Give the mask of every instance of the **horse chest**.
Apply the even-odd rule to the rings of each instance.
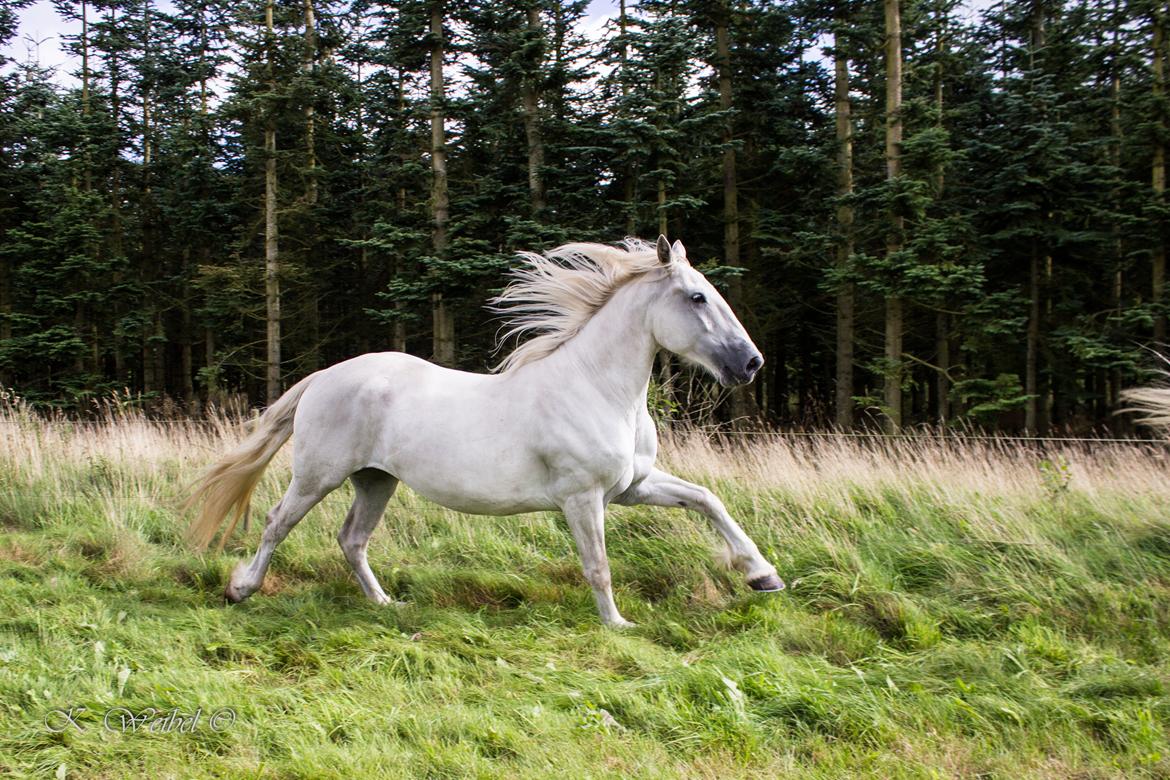
[[[636,439],[633,425],[608,427],[608,429],[562,430],[545,440],[543,451],[553,495],[566,496],[588,490],[601,489],[607,497],[623,492],[635,479]]]

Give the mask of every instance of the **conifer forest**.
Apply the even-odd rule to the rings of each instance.
[[[651,398],[665,415],[701,408],[716,421],[745,417],[780,427],[904,428],[923,424],[1048,433],[1130,430],[1120,392],[1148,381],[1167,340],[1167,38],[1170,4],[1159,0],[837,0],[503,0],[53,0],[66,33],[67,64],[46,64],[21,50],[18,26],[30,0],[0,2],[0,254],[0,386],[37,406],[80,412],[112,394],[189,412],[234,398],[264,405],[309,372],[366,351],[401,350],[469,371],[491,370],[500,322],[485,306],[521,252],[577,241],[680,239],[691,261],[719,285],[767,359],[749,389],[727,394],[674,359],[661,359]]]

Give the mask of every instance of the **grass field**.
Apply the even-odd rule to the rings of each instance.
[[[615,509],[607,526],[618,604],[639,627],[620,632],[601,628],[567,531],[555,514],[483,519],[445,511],[401,489],[371,545],[371,565],[404,607],[382,609],[365,602],[334,540],[350,494],[341,489],[311,514],[279,549],[264,590],[240,606],[224,607],[221,592],[233,562],[253,551],[259,524],[230,542],[226,554],[198,556],[183,549],[175,506],[180,487],[221,451],[231,427],[152,423],[124,414],[99,425],[52,424],[10,408],[0,420],[0,776],[105,778],[644,777],[923,777],[1087,778],[1170,777],[1170,447],[1107,445],[1037,453],[988,443],[751,440],[725,452],[697,438],[670,443],[662,457],[670,467],[715,489],[790,584],[781,595],[758,596],[719,564],[715,537],[700,517],[663,509]],[[121,715],[152,709],[202,715],[191,729],[125,728]],[[288,447],[263,482],[258,504],[272,504],[287,477]],[[53,711],[72,707],[81,731]]]

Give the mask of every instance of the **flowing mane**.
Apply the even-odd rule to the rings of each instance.
[[[493,369],[499,373],[544,358],[578,333],[590,319],[623,285],[663,267],[657,256],[655,246],[639,239],[627,238],[616,246],[593,243],[570,243],[540,254],[527,252],[519,253],[524,264],[510,272],[511,280],[502,293],[489,301],[489,309],[507,317],[503,334],[499,337],[497,349],[512,337],[527,338]]]

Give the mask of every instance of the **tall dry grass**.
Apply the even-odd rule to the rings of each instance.
[[[1170,470],[1170,440],[1030,441],[1007,437],[920,435],[888,437],[821,434],[710,434],[698,431],[674,431],[661,436],[660,466],[700,481],[728,480],[756,488],[781,490],[800,500],[846,504],[857,491],[910,485],[945,503],[970,495],[1024,496],[1075,490],[1088,499],[1126,493],[1166,492]],[[245,416],[238,411],[213,410],[201,419],[153,419],[139,409],[112,402],[101,405],[94,416],[83,419],[38,413],[17,399],[0,399],[0,490],[35,484],[39,492],[64,500],[76,487],[78,467],[108,471],[112,498],[150,499],[174,509],[198,476],[244,437]],[[286,482],[293,441],[277,455],[266,481]]]
[[[685,473],[733,479],[787,490],[809,498],[847,495],[850,488],[875,488],[889,484],[919,485],[942,497],[969,492],[985,494],[1035,493],[1058,487],[1054,482],[1063,481],[1090,495],[1122,488],[1144,492],[1165,489],[1170,458],[1170,441],[1148,440],[1033,440],[1005,437],[933,435],[887,436],[816,434],[753,434],[705,436],[694,432],[665,437],[663,456],[665,462]]]

